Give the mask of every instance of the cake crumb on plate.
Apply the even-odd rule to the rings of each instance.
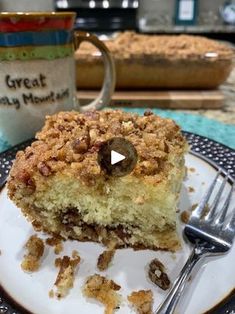
[[[63,250],[63,246],[62,241],[63,241],[62,237],[58,236],[54,236],[50,238],[47,238],[46,240],[46,244],[50,245],[48,246],[53,246],[54,248],[54,252],[56,255],[60,254]]]
[[[111,249],[107,250],[106,250],[99,255],[97,263],[97,268],[101,271],[102,271],[106,270],[109,266],[114,256],[115,252],[115,250]]]
[[[54,291],[51,289],[49,292],[49,296],[50,298],[54,298]]]
[[[54,252],[56,255],[60,254],[63,250],[63,245],[61,241],[60,243],[56,244],[55,249],[54,247]]]
[[[196,169],[192,167],[191,167],[187,169],[189,170],[189,171],[193,173],[197,170]]]
[[[152,314],[153,312],[152,308],[153,306],[153,294],[151,290],[139,290],[141,291],[133,292],[127,297],[129,302],[133,305],[136,310],[138,314]]]
[[[65,297],[68,293],[71,288],[73,287],[74,281],[75,272],[76,268],[80,262],[80,257],[78,256],[73,259],[72,259],[68,256],[64,256],[61,258],[57,258],[55,261],[55,266],[60,268],[56,279],[56,280],[54,284],[56,288],[56,290],[55,295],[56,295],[58,299]]]
[[[79,254],[77,250],[73,250],[72,253],[72,257],[75,258],[79,257]]]
[[[24,258],[21,264],[21,267],[24,271],[29,272],[33,272],[38,270],[40,266],[40,260],[44,252],[44,244],[42,239],[41,239],[35,234],[30,237],[25,245],[25,249],[26,248],[28,252],[24,255]]]
[[[188,190],[190,193],[195,192],[195,189],[193,187],[189,186],[188,189]]]
[[[83,291],[85,296],[91,298],[95,299],[105,305],[105,314],[112,314],[117,307],[119,306],[120,302],[120,296],[116,291],[120,290],[121,287],[112,280],[110,280],[98,274],[94,274],[94,275],[88,277],[84,286]]]
[[[41,223],[37,222],[39,221],[33,220],[32,223],[32,225],[35,231],[40,232],[41,232],[43,228],[42,227]]]
[[[187,224],[189,220],[190,216],[190,213],[187,211],[183,211],[180,216],[181,220],[181,222],[184,222],[182,223]]]

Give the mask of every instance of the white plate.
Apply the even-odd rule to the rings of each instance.
[[[87,276],[99,272],[96,267],[97,258],[103,250],[102,245],[91,243],[81,243],[74,241],[67,241],[64,245],[64,249],[60,256],[70,255],[75,248],[83,259],[77,271],[74,287],[65,299],[59,300],[49,298],[48,292],[53,286],[57,273],[54,263],[56,256],[51,247],[46,246],[40,271],[30,274],[24,273],[20,266],[24,252],[23,246],[27,240],[34,232],[31,226],[12,202],[8,199],[5,187],[0,194],[0,248],[1,252],[0,261],[0,284],[11,297],[24,308],[36,314],[72,314],[76,313],[83,314],[91,313],[98,314],[104,313],[104,307],[95,301],[86,299],[82,296],[81,288]],[[152,284],[147,277],[146,268],[149,262],[156,257],[166,266],[169,276],[172,282],[179,273],[190,251],[190,247],[182,240],[183,249],[175,254],[167,252],[156,252],[148,250],[142,251],[134,251],[130,249],[117,250],[112,265],[102,274],[112,279],[121,286],[120,292],[123,297],[123,301],[117,313],[122,314],[133,313],[126,300],[126,296],[135,290],[150,289],[154,292],[154,309],[162,302],[167,293]],[[235,247],[225,256],[210,260],[207,265],[200,270],[195,279],[191,280],[188,290],[179,310],[179,314],[199,314],[211,308],[230,292],[235,286],[235,269],[234,265],[235,255]],[[189,208],[199,201],[204,191],[216,174],[216,170],[206,162],[195,156],[188,154],[186,158],[186,164],[188,168],[194,168],[195,172],[189,171],[182,188],[179,207],[181,211]],[[194,188],[195,192],[188,192],[189,185]],[[229,183],[225,189],[229,190]],[[44,238],[47,236],[39,234]],[[235,198],[233,195],[233,203]]]

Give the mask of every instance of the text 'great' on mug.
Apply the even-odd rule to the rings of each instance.
[[[108,105],[114,89],[115,81],[115,72],[113,59],[105,45],[96,37],[87,33],[79,32],[73,32],[73,27],[76,14],[72,12],[44,12],[12,13],[2,12],[0,17],[0,131],[8,142],[13,145],[34,136],[36,131],[40,129],[44,123],[45,115],[54,113],[59,111],[76,110],[100,109],[103,105]],[[104,61],[105,71],[105,76],[102,89],[97,99],[87,106],[80,107],[76,97],[75,76],[75,68],[74,49],[77,49],[82,41],[88,41],[95,45],[101,52]]]

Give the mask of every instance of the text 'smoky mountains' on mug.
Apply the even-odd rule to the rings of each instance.
[[[78,110],[99,109],[103,106],[108,104],[113,93],[115,82],[115,73],[113,60],[106,46],[94,36],[87,33],[79,32],[73,32],[73,27],[76,14],[72,12],[59,12],[37,13],[33,12],[31,13],[0,13],[0,127],[0,131],[8,142],[12,145],[32,137],[44,124],[45,116],[59,111],[74,110]],[[77,49],[82,41],[88,41],[95,45],[100,51],[104,60],[105,72],[103,87],[98,98],[86,106],[80,107],[76,97],[75,80],[75,68],[74,49]]]

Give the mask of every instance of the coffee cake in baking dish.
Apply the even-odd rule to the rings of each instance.
[[[176,123],[169,119],[164,119],[147,111],[144,116],[123,112],[119,110],[105,110],[99,112],[95,111],[83,113],[71,112],[61,112],[52,116],[48,116],[44,127],[36,136],[36,141],[24,151],[18,152],[8,180],[8,195],[33,225],[49,233],[83,241],[95,241],[105,244],[116,243],[116,247],[126,247],[177,250],[180,246],[176,230],[176,208],[182,181],[185,173],[184,156],[187,149],[187,143]],[[121,177],[107,176],[98,164],[97,155],[101,144],[112,137],[122,137],[130,141],[134,146],[138,154],[138,161],[133,171],[128,175]]]
[[[112,54],[114,58],[117,77],[116,84],[116,89],[130,89],[128,90],[139,89],[214,89],[224,82],[233,68],[233,60],[234,52],[232,48],[223,43],[200,36],[184,35],[155,35],[141,34],[128,31],[119,34],[114,38],[104,42]],[[80,89],[99,89],[102,85],[104,72],[102,60],[97,52],[95,47],[88,43],[83,43],[79,49],[75,53],[77,73],[76,75],[77,87]]]

